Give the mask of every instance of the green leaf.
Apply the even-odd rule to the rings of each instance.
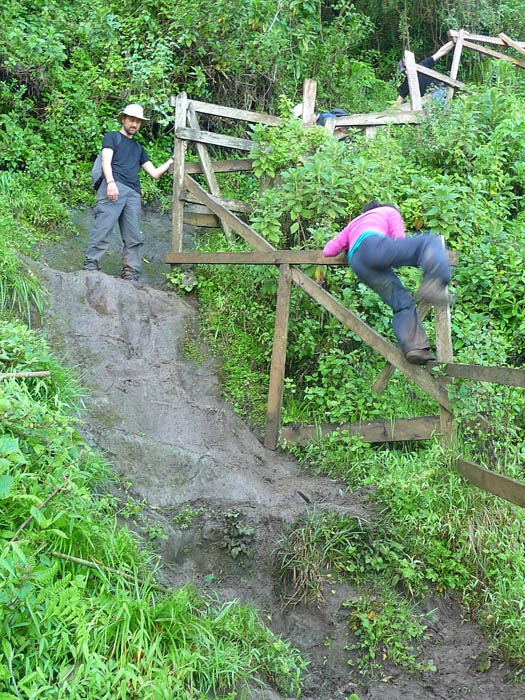
[[[11,491],[14,482],[14,478],[7,474],[0,476],[0,498],[4,498],[8,497]]]

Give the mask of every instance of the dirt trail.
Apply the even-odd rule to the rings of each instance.
[[[425,645],[424,658],[431,658],[438,670],[417,678],[397,668],[385,668],[383,679],[358,686],[349,671],[350,650],[344,648],[354,642],[348,628],[348,611],[341,604],[359,595],[348,584],[329,587],[326,602],[319,608],[300,605],[283,611],[276,597],[271,553],[284,529],[312,508],[327,508],[367,520],[374,517],[365,491],[349,495],[342,484],[301,474],[295,462],[282,453],[267,451],[221,398],[216,365],[202,347],[202,361],[187,359],[187,342],[197,323],[193,306],[175,295],[149,286],[126,282],[99,272],[65,272],[43,265],[34,266],[49,292],[44,331],[56,350],[66,356],[66,362],[81,369],[88,392],[83,413],[85,438],[93,447],[107,454],[122,480],[113,490],[119,497],[144,503],[136,526],[147,536],[164,535],[157,540],[163,560],[162,576],[168,586],[192,582],[226,600],[236,599],[256,606],[272,629],[291,639],[311,660],[310,672],[302,697],[306,700],[335,700],[356,693],[361,700],[438,700],[467,697],[477,700],[518,700],[525,695],[511,684],[511,671],[494,663],[484,674],[478,670],[488,647],[473,624],[463,621],[456,605],[441,599],[425,601],[426,610],[435,610],[430,618],[432,637]],[[275,691],[253,691],[251,700],[278,700]],[[183,526],[172,518],[189,507],[193,514]],[[234,537],[235,524],[239,523],[245,535]],[[232,557],[234,547],[240,547],[237,558]]]

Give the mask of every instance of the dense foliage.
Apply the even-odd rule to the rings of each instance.
[[[124,103],[140,101],[153,121],[139,136],[154,163],[162,162],[172,146],[170,97],[185,89],[192,98],[287,115],[300,98],[304,77],[317,79],[319,107],[342,106],[352,113],[384,109],[396,96],[395,64],[405,46],[422,58],[445,42],[448,27],[524,39],[525,25],[521,0],[420,2],[316,0],[67,0],[4,0],[0,14],[0,370],[52,369],[52,378],[0,382],[0,694],[1,698],[72,697],[180,698],[229,697],[231,687],[258,674],[289,693],[298,691],[302,662],[288,645],[269,634],[252,611],[235,605],[218,609],[188,589],[164,595],[151,579],[152,558],[138,551],[129,533],[116,527],[113,501],[96,493],[96,486],[111,476],[107,465],[81,442],[69,412],[80,390],[38,337],[11,318],[13,313],[34,319],[43,300],[37,285],[16,253],[35,255],[39,243],[71,226],[68,206],[93,200],[88,173],[105,130],[115,128],[115,118]],[[458,298],[452,317],[455,355],[467,363],[522,365],[525,353],[523,311],[525,89],[515,67],[465,54],[459,79],[479,82],[444,111],[431,110],[423,126],[383,129],[372,142],[355,135],[339,143],[317,127],[306,132],[294,118],[275,129],[256,128],[256,174],[277,178],[259,201],[251,222],[272,244],[319,248],[371,197],[398,204],[410,229],[433,229],[461,253],[453,284]],[[356,532],[354,523],[314,517],[298,525],[280,545],[283,580],[293,569],[309,583],[310,572],[295,545],[319,543],[306,551],[314,565],[379,590],[349,603],[349,625],[360,637],[365,667],[375,654],[374,640],[381,639],[389,658],[414,670],[429,670],[407,653],[405,640],[423,635],[424,622],[413,618],[398,594],[419,595],[430,589],[463,591],[463,603],[491,632],[498,651],[518,664],[523,663],[523,513],[465,485],[445,466],[437,443],[405,451],[369,447],[343,434],[295,452],[311,469],[346,481],[351,489],[373,484],[384,519],[374,532]],[[395,376],[379,400],[369,393],[381,361],[296,289],[292,297],[284,418],[287,423],[337,422],[365,418],[419,415],[436,410],[427,397]],[[209,343],[224,357],[225,392],[248,421],[260,426],[265,411],[276,286],[274,270],[200,268],[196,288]],[[491,422],[484,435],[470,428],[459,436],[463,454],[523,481],[525,402],[520,391],[457,382],[453,390],[459,414],[468,419],[482,412]],[[381,332],[392,338],[386,308],[346,270],[307,271]],[[259,183],[243,175],[220,177],[226,196],[256,199]],[[144,199],[169,204],[170,178],[155,182],[148,178],[143,183]],[[59,558],[58,554],[100,561],[109,568],[94,569]],[[201,242],[202,249],[227,249],[215,232]],[[412,287],[417,276],[409,271],[403,278]],[[395,591],[383,589],[385,579],[399,586]]]

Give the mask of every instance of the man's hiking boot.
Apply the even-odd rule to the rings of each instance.
[[[420,286],[416,292],[416,297],[422,301],[427,302],[436,306],[446,306],[449,301],[448,293],[446,286],[438,278],[428,278],[423,280]]]
[[[125,280],[132,281],[139,281],[140,272],[128,266],[124,266],[121,273],[121,278]]]
[[[430,361],[434,361],[438,358],[428,349],[412,349],[404,352],[405,359],[412,364],[423,365]]]
[[[86,258],[84,261],[82,270],[95,271],[100,271],[100,265],[97,261]]]

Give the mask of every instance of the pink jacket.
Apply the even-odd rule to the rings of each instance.
[[[326,257],[336,256],[343,250],[351,251],[353,246],[361,235],[366,232],[372,232],[379,233],[392,238],[405,238],[405,230],[403,220],[398,210],[392,207],[382,206],[368,211],[353,219],[349,223],[337,236],[329,241],[325,246],[322,253]]]

